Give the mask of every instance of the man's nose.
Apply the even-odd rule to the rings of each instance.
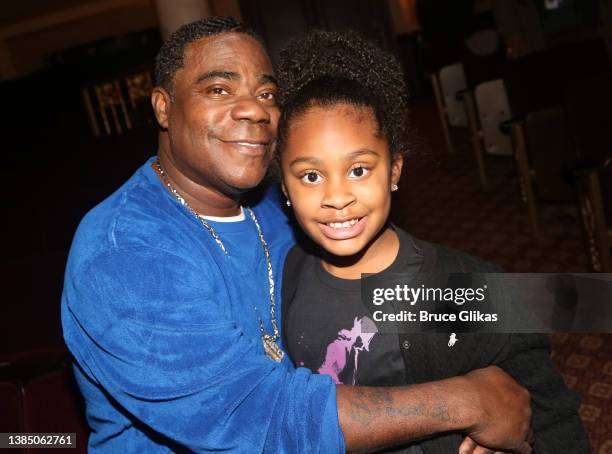
[[[269,123],[271,119],[271,114],[270,109],[276,109],[276,107],[268,106],[263,105],[258,99],[253,96],[244,96],[238,100],[234,105],[231,112],[232,118],[237,121],[241,121],[244,120],[256,123]]]
[[[321,202],[321,208],[331,208],[337,210],[342,210],[350,206],[356,202],[356,198],[352,190],[349,182],[338,179],[331,179],[325,186],[325,191],[324,196]]]

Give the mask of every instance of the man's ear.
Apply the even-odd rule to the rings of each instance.
[[[397,185],[401,177],[404,159],[403,160],[403,155],[398,153],[392,160],[391,167],[391,181],[392,185]]]
[[[151,101],[154,112],[158,123],[163,129],[167,129],[168,127],[169,110],[172,102],[170,94],[162,87],[155,87],[152,92],[151,97]]]

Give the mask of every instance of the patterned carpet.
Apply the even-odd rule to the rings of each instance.
[[[536,241],[530,232],[526,208],[521,199],[514,161],[508,158],[488,157],[486,163],[491,186],[486,192],[481,189],[468,135],[462,130],[453,131],[453,141],[458,153],[450,155],[446,149],[443,134],[433,99],[424,99],[413,104],[412,119],[416,134],[413,147],[406,159],[400,189],[393,200],[392,220],[419,238],[453,247],[499,264],[508,272],[589,272],[587,258],[584,251],[576,207],[569,205],[541,204],[538,209],[538,217],[542,231],[540,240]],[[552,334],[553,357],[568,385],[579,393],[582,400],[581,415],[596,454],[612,454],[612,334],[576,334]]]
[[[594,453],[601,454],[612,454],[612,448],[612,335],[599,335],[556,333],[551,336],[553,348],[553,359],[561,371],[568,386],[577,391],[582,400],[580,415],[589,434]]]

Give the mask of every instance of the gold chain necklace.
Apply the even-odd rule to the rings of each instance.
[[[271,359],[276,362],[280,362],[283,358],[285,354],[282,349],[278,346],[277,341],[280,337],[278,326],[275,314],[275,287],[270,254],[268,246],[259,223],[254,213],[250,208],[245,208],[256,227],[259,239],[263,249],[267,267],[269,294],[269,303],[271,322],[273,330],[273,335],[266,333],[262,318],[256,306],[253,307],[258,317],[261,336],[265,353]],[[155,168],[170,192],[182,206],[186,208],[198,220],[205,230],[209,232],[215,242],[228,258],[229,254],[220,237],[209,223],[196,212],[178,192],[170,182],[158,158],[154,164]]]

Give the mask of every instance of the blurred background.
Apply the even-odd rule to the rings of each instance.
[[[246,21],[262,35],[274,60],[287,41],[312,29],[355,29],[397,56],[403,65],[410,96],[412,145],[393,205],[392,219],[418,237],[453,247],[495,262],[512,272],[612,272],[612,0],[42,0],[4,2],[0,11],[0,86],[3,162],[2,183],[4,248],[1,265],[5,295],[0,315],[0,432],[78,432],[79,451],[84,453],[86,432],[81,404],[67,368],[69,357],[62,342],[59,312],[64,267],[71,239],[81,217],[125,181],[146,159],[156,153],[157,129],[149,102],[154,57],[164,37],[185,23],[212,15],[231,15]],[[612,453],[612,335],[590,333],[552,334],[553,356],[567,381],[582,397],[581,415],[597,454]]]

